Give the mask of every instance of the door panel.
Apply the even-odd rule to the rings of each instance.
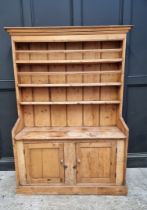
[[[80,183],[108,183],[115,182],[115,172],[116,152],[116,143],[113,141],[108,142],[106,141],[99,141],[101,142],[93,143],[78,143],[76,147],[77,159],[77,182]]]
[[[64,163],[63,154],[63,144],[61,143],[33,143],[31,144],[25,144],[25,158],[26,164],[27,178],[27,182],[30,183],[63,183],[64,181],[64,166],[63,161]]]

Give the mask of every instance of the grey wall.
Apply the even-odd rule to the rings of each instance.
[[[128,164],[129,167],[147,167],[147,86],[147,22],[147,0],[66,0],[12,0],[0,0],[0,170],[9,170],[13,168],[13,156],[11,140],[11,129],[17,117],[16,109],[15,96],[14,82],[12,64],[10,40],[3,28],[5,26],[26,26],[75,25],[100,25],[131,24],[135,25],[133,30],[129,33],[127,45],[126,71],[125,80],[125,90],[123,114],[126,121],[130,129],[129,153]]]

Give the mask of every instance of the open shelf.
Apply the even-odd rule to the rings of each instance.
[[[57,140],[64,139],[72,139],[76,140],[81,139],[106,139],[123,139],[126,137],[125,136],[120,129],[114,126],[105,126],[101,127],[26,127],[17,134],[15,138],[17,140],[48,140],[59,139]]]
[[[122,49],[120,48],[116,49],[118,48],[114,49],[87,49],[77,50],[79,49],[71,50],[17,50],[14,52],[19,53],[27,53],[32,54],[30,53],[38,54],[42,54],[57,53],[82,53],[95,52],[93,53],[98,52],[107,52],[111,53],[116,52],[122,52]]]
[[[113,82],[109,83],[75,83],[65,84],[67,83],[61,84],[18,84],[18,87],[82,87],[97,86],[119,86],[122,84],[119,82]]]
[[[20,105],[71,105],[86,104],[118,104],[121,102],[118,100],[115,100],[111,101],[60,101],[48,102],[50,101],[46,102],[20,102]]]
[[[109,70],[111,71],[105,70],[101,70],[103,71],[75,71],[65,72],[61,71],[55,72],[35,72],[37,71],[31,72],[18,72],[18,75],[36,75],[34,76],[38,75],[36,76],[41,75],[48,75],[46,76],[51,75],[87,75],[96,74],[94,75],[101,74],[105,74],[107,75],[112,74],[116,75],[114,74],[121,74],[121,71],[119,70]]]
[[[113,59],[91,59],[87,60],[89,59],[82,60],[78,59],[80,60],[16,60],[16,64],[81,64],[96,63],[117,63],[122,62],[122,58],[117,58]]]

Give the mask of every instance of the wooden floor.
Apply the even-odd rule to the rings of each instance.
[[[91,138],[95,139],[124,139],[126,136],[122,133],[120,129],[114,126],[109,126],[105,127],[61,127],[26,127],[20,132],[16,135],[15,139],[18,140],[22,140],[22,139],[26,140],[30,140],[35,139],[33,140],[43,139],[47,139],[45,140],[52,139],[75,139],[73,138],[80,139],[87,139]]]

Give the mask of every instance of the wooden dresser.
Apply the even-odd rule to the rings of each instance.
[[[16,92],[18,119],[12,131],[13,144],[15,161],[17,182],[17,193],[36,194],[86,194],[127,195],[127,188],[125,179],[128,141],[128,129],[122,117],[123,92],[126,39],[126,34],[132,26],[95,26],[93,27],[42,27],[6,28],[6,30],[11,36]]]

